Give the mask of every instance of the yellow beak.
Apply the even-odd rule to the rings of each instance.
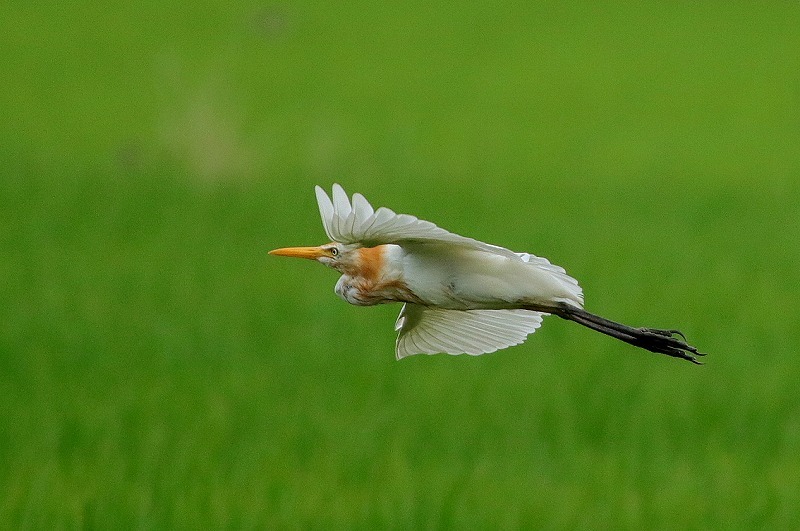
[[[287,248],[279,248],[268,252],[271,255],[293,257],[315,260],[323,256],[327,256],[329,254],[327,249],[320,247],[289,247]]]

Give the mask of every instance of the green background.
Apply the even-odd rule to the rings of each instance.
[[[0,9],[0,528],[518,527],[558,528],[800,528],[800,272],[800,7],[791,2],[504,4],[490,2],[106,3],[8,2]],[[395,362],[392,325],[399,307],[352,308],[331,293],[336,275],[314,263],[270,258],[269,248],[324,243],[312,187],[337,182],[380,205],[436,222],[449,230],[552,259],[581,281],[589,310],[637,326],[680,327],[708,356],[704,367],[648,353],[552,317],[523,345],[482,357],[419,356]]]

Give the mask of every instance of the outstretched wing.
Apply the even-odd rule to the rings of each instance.
[[[375,210],[361,194],[354,194],[351,201],[340,185],[334,184],[331,199],[319,185],[315,189],[321,216],[326,233],[331,240],[346,244],[358,243],[367,247],[392,243],[411,248],[414,246],[435,243],[442,243],[480,250],[527,263],[558,281],[569,295],[565,300],[582,305],[583,298],[582,291],[576,280],[569,276],[562,267],[550,263],[547,259],[526,253],[516,253],[505,248],[458,235],[441,228],[430,222],[422,220],[410,215],[396,213],[388,208],[382,207]]]
[[[331,240],[346,244],[359,243],[368,247],[389,243],[402,244],[437,242],[453,244],[482,250],[511,257],[519,257],[516,253],[502,247],[492,245],[452,233],[431,223],[406,214],[398,214],[390,209],[383,207],[374,210],[368,201],[359,193],[354,194],[351,202],[340,185],[334,184],[332,190],[332,198],[318,185],[315,190],[321,216],[326,233]]]
[[[394,328],[400,332],[396,342],[396,353],[397,359],[416,354],[431,354],[438,353],[478,355],[491,352],[521,343],[541,325],[543,313],[524,310],[451,310],[421,306],[416,304],[407,303],[403,306]]]

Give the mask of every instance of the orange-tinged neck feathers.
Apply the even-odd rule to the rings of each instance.
[[[374,282],[379,280],[382,276],[384,272],[385,260],[385,255],[387,248],[384,244],[379,246],[368,248],[366,247],[357,249],[358,257],[356,261],[356,275],[362,277],[366,280]]]

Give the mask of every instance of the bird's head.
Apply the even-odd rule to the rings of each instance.
[[[268,252],[272,255],[294,257],[315,260],[344,274],[356,266],[359,259],[357,251],[360,247],[359,245],[348,245],[336,242],[332,242],[316,247],[296,247],[280,248]]]

